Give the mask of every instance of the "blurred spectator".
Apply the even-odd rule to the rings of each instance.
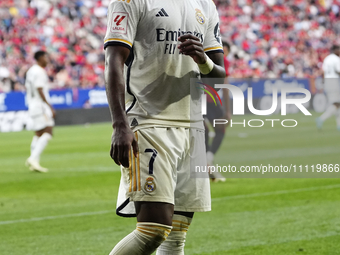
[[[220,25],[222,37],[233,45],[229,57],[231,63],[229,71],[232,77],[261,77],[265,78],[294,77],[300,77],[313,78],[321,75],[321,64],[331,46],[338,41],[340,33],[340,19],[339,15],[340,5],[340,0],[226,0],[216,0],[216,4],[220,15]]]
[[[33,53],[39,49],[43,49],[49,52],[52,64],[48,67],[48,73],[54,88],[62,88],[75,87],[92,88],[98,86],[104,87],[104,62],[103,39],[106,29],[106,17],[109,0],[77,0],[73,1],[65,0],[0,0],[0,64],[2,63],[0,74],[7,77],[0,77],[0,91],[17,90],[22,91],[26,71],[33,62]]]
[[[104,61],[103,40],[106,29],[106,17],[109,0],[0,0],[0,92],[12,90],[23,90],[25,73],[33,61],[33,53],[39,49],[44,49],[50,53],[51,64],[47,70],[54,88],[67,88],[72,87],[91,88],[104,85]],[[321,75],[321,63],[329,51],[330,46],[340,37],[340,0],[215,0],[220,16],[220,25],[222,37],[231,44],[230,63],[230,76],[239,78],[250,77],[256,78],[301,77],[313,78]]]
[[[0,64],[0,92],[8,92],[12,90],[11,85],[10,75],[10,71],[4,66],[1,66]]]

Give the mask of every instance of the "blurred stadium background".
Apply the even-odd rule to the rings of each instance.
[[[114,214],[119,178],[119,169],[108,156],[111,128],[109,123],[91,124],[95,122],[109,121],[103,77],[104,65],[103,39],[106,29],[106,16],[109,0],[0,0],[0,238],[0,254],[8,255],[25,254],[108,254],[113,245],[134,228],[135,220],[122,219]],[[212,184],[213,212],[197,214],[188,236],[186,254],[284,255],[297,254],[329,255],[340,254],[340,211],[339,179],[228,179],[226,183]],[[322,62],[332,45],[339,42],[340,28],[340,0],[257,0],[231,0],[227,1],[215,1],[220,15],[222,36],[231,46],[229,73],[231,78],[237,78],[237,86],[244,87],[252,86],[257,94],[258,108],[267,106],[267,95],[264,91],[264,84],[269,81],[273,85],[277,82],[284,82],[309,89],[313,95],[313,100],[309,106],[314,116],[327,106],[326,98],[318,86]],[[277,165],[339,163],[339,135],[332,121],[327,122],[322,133],[316,131],[314,118],[297,113],[296,109],[290,109],[299,123],[297,129],[271,128],[255,129],[239,127],[228,129],[226,138],[216,158],[219,164],[240,166],[241,164],[258,165],[264,162]],[[47,175],[31,174],[23,165],[28,155],[32,131],[12,132],[30,128],[30,120],[26,114],[24,79],[27,70],[33,62],[33,53],[39,49],[45,49],[50,55],[52,63],[48,68],[52,91],[52,101],[57,111],[57,124],[88,124],[55,127],[55,138],[44,154],[42,164],[51,169]]]
[[[104,69],[103,39],[106,29],[106,17],[109,0],[76,0],[72,1],[62,0],[1,0],[0,5],[0,94],[0,112],[11,112],[5,115],[0,114],[0,128],[3,132],[21,130],[25,125],[29,130],[30,124],[24,112],[14,113],[26,109],[24,98],[24,79],[26,71],[33,62],[33,53],[39,49],[44,49],[49,52],[52,62],[48,69],[52,89],[57,90],[51,100],[56,109],[79,108],[91,108],[106,105],[104,86],[103,73]],[[247,78],[276,78],[280,79],[299,78],[308,80],[308,88],[315,94],[316,78],[320,77],[322,61],[329,52],[330,47],[338,40],[340,33],[340,0],[288,0],[260,0],[256,1],[242,0],[219,1],[215,0],[220,16],[220,23],[222,37],[231,44],[231,52],[228,57],[230,63],[229,68],[230,77],[242,79]],[[60,113],[56,124],[74,124],[86,122],[86,118],[71,121],[75,118],[63,119]],[[317,111],[322,111],[325,106],[321,106]],[[11,94],[4,95],[11,92],[23,92]],[[72,116],[79,116],[78,111]],[[91,116],[98,116],[96,111]],[[104,115],[109,116],[107,110]]]
[[[0,76],[2,80],[0,84],[0,92],[19,91],[24,90],[23,82],[25,72],[33,62],[33,53],[39,49],[44,48],[50,53],[52,61],[49,71],[50,77],[54,88],[71,88],[76,87],[85,88],[104,87],[103,75],[104,65],[103,40],[106,30],[106,17],[109,0],[1,0],[0,5],[0,59],[1,67]],[[230,76],[237,78],[256,77],[271,78],[296,77],[301,78],[314,78],[320,76],[320,69],[322,61],[329,52],[330,47],[336,42],[340,34],[340,0],[259,0],[255,1],[245,0],[217,0],[216,4],[220,15],[220,25],[222,37],[231,43],[230,66]]]

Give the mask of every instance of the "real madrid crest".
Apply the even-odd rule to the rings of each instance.
[[[146,180],[144,187],[144,189],[148,192],[152,192],[156,189],[156,185],[154,181],[154,178],[152,177],[148,177]]]
[[[200,11],[202,10],[196,9],[195,8],[196,14],[195,12],[196,19],[199,23],[203,25],[205,22],[205,18],[202,12]]]

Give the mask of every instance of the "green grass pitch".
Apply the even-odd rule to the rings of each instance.
[[[80,126],[56,127],[53,139],[42,156],[41,164],[51,170],[46,174],[32,173],[23,165],[28,155],[32,132],[8,133],[0,133],[0,255],[85,255],[108,254],[114,245],[123,237],[135,228],[136,219],[125,219],[115,215],[115,205],[120,175],[119,169],[109,157],[111,128],[109,123]],[[302,254],[329,255],[340,254],[340,179],[332,178],[317,179],[279,178],[275,179],[257,178],[251,179],[245,178],[235,179],[229,178],[226,183],[212,183],[212,211],[207,213],[197,213],[188,232],[185,253],[205,255],[281,255]],[[299,125],[292,129],[279,127],[271,128],[269,124],[262,128],[237,127],[229,128],[221,149],[215,157],[218,164],[249,165],[271,164],[275,165],[331,163],[340,163],[340,133],[335,129],[335,120],[329,120],[321,133],[316,130],[314,120],[317,114],[313,114],[313,118],[297,114],[286,117],[298,119]]]

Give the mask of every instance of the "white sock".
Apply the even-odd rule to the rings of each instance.
[[[338,108],[337,111],[336,115],[336,119],[337,127],[340,128],[340,108]]]
[[[34,137],[33,135],[33,137],[30,148],[31,154],[34,149],[36,145],[36,141],[37,142],[39,137],[35,135]]]
[[[336,113],[337,107],[333,104],[329,106],[326,110],[320,117],[320,118],[323,122],[334,114]]]
[[[142,222],[137,224],[137,229],[135,230],[120,241],[113,249],[109,255],[151,255],[157,248],[168,236],[172,228],[171,226],[155,223]]]
[[[171,232],[167,239],[159,246],[157,250],[156,255],[184,255],[184,250],[186,235],[189,226],[192,220],[192,218],[191,218],[176,214],[174,214],[173,219],[172,225],[173,227]]]
[[[41,154],[47,145],[48,143],[52,138],[51,134],[47,133],[43,133],[43,135],[39,137],[31,154],[30,158],[39,162],[39,159]]]

